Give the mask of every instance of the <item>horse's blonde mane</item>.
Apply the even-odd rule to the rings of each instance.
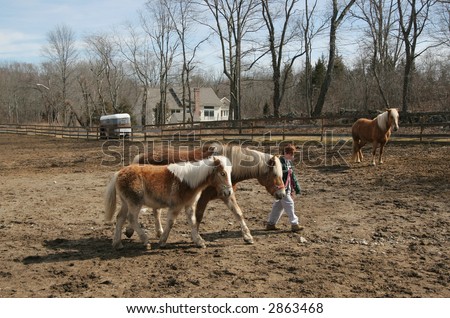
[[[223,153],[226,157],[231,158],[231,162],[233,167],[233,175],[244,177],[256,177],[269,172],[271,168],[268,164],[268,162],[273,155],[268,154],[252,149],[244,148],[237,146],[223,146]],[[274,157],[275,161],[274,173],[278,176],[282,178],[282,168],[281,163],[278,157]]]
[[[393,116],[398,118],[399,115],[397,109],[393,108],[388,110],[387,110],[384,112],[375,117],[375,119],[377,122],[378,127],[383,131],[387,131],[390,127],[387,126],[389,121],[389,110],[395,115]]]
[[[180,181],[188,184],[191,188],[195,188],[199,186],[213,171],[215,167],[214,162],[215,159],[219,159],[226,172],[230,175],[232,167],[229,159],[223,156],[215,156],[196,162],[184,162],[176,163],[168,165],[168,170],[172,172]]]
[[[377,124],[380,129],[380,130],[385,131],[387,130],[388,116],[388,112],[386,111],[376,116],[375,120],[377,121]]]

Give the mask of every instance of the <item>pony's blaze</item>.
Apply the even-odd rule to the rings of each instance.
[[[399,123],[398,125],[399,115],[397,109],[390,109],[389,111],[390,127],[393,127],[393,130],[396,131],[399,129]]]
[[[215,168],[215,172],[212,176],[217,179],[214,183],[216,186],[216,190],[219,196],[226,198],[230,197],[233,193],[233,189],[231,179],[231,165],[227,167],[227,162],[222,163],[219,159],[215,159],[214,162]]]

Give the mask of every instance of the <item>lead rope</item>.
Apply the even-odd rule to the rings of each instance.
[[[285,188],[288,188],[289,185],[289,188],[292,188],[291,178],[292,174],[292,169],[290,169],[292,168],[288,169],[288,174],[287,179],[285,184]]]

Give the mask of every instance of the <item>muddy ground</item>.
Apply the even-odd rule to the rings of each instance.
[[[33,136],[0,135],[0,297],[450,297],[450,148],[448,144],[404,143],[392,142],[387,147],[384,166],[369,167],[367,148],[365,163],[346,166],[341,159],[324,165],[325,149],[314,147],[301,153],[307,160],[295,166],[302,188],[302,195],[295,198],[297,212],[305,230],[297,234],[291,233],[286,216],[280,220],[281,231],[267,232],[263,226],[274,199],[254,180],[240,183],[236,195],[255,240],[253,245],[246,245],[241,237],[238,225],[221,201],[214,201],[208,206],[201,232],[207,243],[207,248],[199,249],[192,245],[185,217],[181,215],[170,236],[167,249],[158,249],[149,212],[140,216],[140,221],[151,236],[152,249],[143,249],[136,235],[124,241],[124,249],[116,252],[111,246],[113,227],[103,222],[103,191],[112,173],[118,166],[102,165],[102,160],[114,161],[110,154],[102,152],[102,142],[61,139]],[[346,145],[338,151],[347,160],[350,155],[350,148]]]

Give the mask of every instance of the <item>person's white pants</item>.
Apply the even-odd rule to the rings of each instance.
[[[283,198],[279,200],[278,200],[273,203],[272,210],[268,218],[268,223],[273,224],[277,224],[284,211],[288,215],[289,219],[291,225],[296,224],[299,222],[298,218],[295,213],[295,209],[294,202],[290,194],[288,194]]]

